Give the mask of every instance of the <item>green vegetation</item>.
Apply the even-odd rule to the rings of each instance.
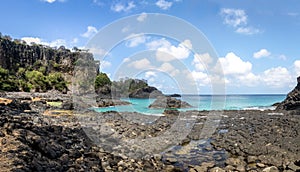
[[[44,92],[48,90],[54,89],[60,91],[66,91],[67,89],[67,83],[62,76],[62,73],[58,72],[53,72],[46,75],[42,72],[45,70],[26,70],[25,68],[19,68],[17,73],[15,74],[11,73],[7,70],[0,67],[0,90],[3,91],[23,91],[27,92],[31,91]],[[39,68],[43,69],[43,67]]]
[[[101,73],[97,75],[95,81],[95,89],[97,89],[106,85],[111,85],[112,83],[110,79],[109,78],[106,73]]]

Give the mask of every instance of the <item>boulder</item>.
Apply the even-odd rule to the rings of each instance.
[[[180,100],[172,97],[166,96],[159,96],[150,106],[149,104],[149,108],[159,108],[157,109],[162,108],[188,108],[192,107],[191,105],[186,102]]]
[[[100,99],[96,101],[98,102],[97,103],[98,107],[103,107],[116,106],[125,105],[129,105],[130,103],[128,102],[116,99]]]
[[[288,94],[286,98],[283,102],[279,103],[276,109],[277,110],[300,110],[300,75],[297,79],[297,86],[289,93]]]
[[[159,96],[163,96],[163,93],[156,88],[155,87],[147,86],[146,87],[140,88],[136,90],[135,90],[129,94],[129,97],[132,98],[155,98]]]

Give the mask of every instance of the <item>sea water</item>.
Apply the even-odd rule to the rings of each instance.
[[[272,104],[283,101],[287,95],[279,94],[275,95],[185,95],[177,98],[189,103],[189,104],[193,106],[192,108],[185,108],[179,109],[180,111],[195,110],[257,110],[276,109]],[[131,102],[131,105],[116,106],[100,108],[94,109],[99,112],[113,111],[124,112],[137,112],[147,114],[160,115],[165,109],[149,109],[148,106],[156,99],[144,99],[128,98],[124,98],[120,100]]]

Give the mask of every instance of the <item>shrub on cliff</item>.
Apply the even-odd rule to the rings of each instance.
[[[95,87],[96,91],[97,89],[106,85],[111,85],[112,82],[111,81],[107,75],[106,73],[101,73],[97,75],[95,81]]]

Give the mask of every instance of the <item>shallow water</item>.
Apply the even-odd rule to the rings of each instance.
[[[272,107],[272,104],[283,101],[287,95],[222,95],[224,96],[219,95],[215,96],[209,95],[185,95],[178,99],[184,100],[193,106],[193,108],[180,109],[181,111],[192,110],[262,110],[273,109],[276,107]],[[127,101],[131,103],[131,105],[111,107],[99,108],[95,108],[96,111],[101,112],[111,111],[126,112],[137,112],[147,114],[155,114],[159,115],[159,114],[163,113],[164,109],[149,109],[148,106],[156,99],[144,99],[126,98],[121,99]]]

